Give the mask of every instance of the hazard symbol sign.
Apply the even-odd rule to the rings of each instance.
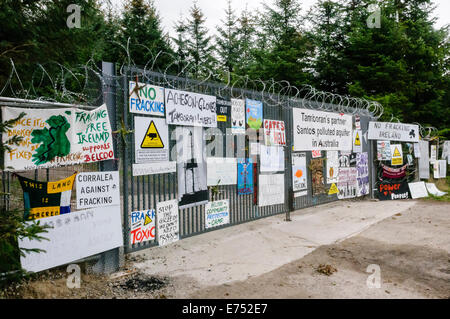
[[[135,121],[134,132],[135,158],[135,164],[154,162],[164,162],[169,161],[169,157],[168,126],[164,118],[158,118],[135,116],[134,121]]]

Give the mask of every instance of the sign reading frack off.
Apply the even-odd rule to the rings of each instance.
[[[168,161],[169,157],[168,125],[166,123],[164,118],[135,117],[135,144],[135,163],[161,162]]]

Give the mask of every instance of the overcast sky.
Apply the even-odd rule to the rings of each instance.
[[[193,0],[154,0],[155,5],[159,13],[164,30],[174,37],[174,24],[179,20],[181,13],[185,19],[189,14],[189,8],[193,5]],[[215,32],[216,26],[221,24],[221,20],[223,20],[225,15],[224,11],[227,5],[227,0],[197,0],[198,5],[203,12],[206,19],[206,25],[211,32]],[[440,27],[446,24],[450,24],[450,0],[434,0],[434,3],[438,6],[434,13],[438,19],[436,26]],[[272,4],[274,0],[232,0],[233,9],[237,15],[247,6],[249,10],[253,11],[262,7],[262,3]],[[301,0],[302,8],[302,14],[306,13],[307,11],[318,0]],[[111,0],[115,5],[123,3],[124,0]]]

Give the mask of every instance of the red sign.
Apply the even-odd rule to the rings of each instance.
[[[268,146],[282,146],[286,145],[285,128],[285,126],[284,121],[272,120],[264,119],[264,129],[265,145]]]

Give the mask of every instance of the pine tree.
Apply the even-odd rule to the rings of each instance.
[[[256,20],[252,13],[247,8],[242,11],[240,16],[237,21],[236,35],[238,43],[238,51],[237,64],[234,69],[236,73],[242,75],[246,75],[249,67],[254,62],[253,51],[255,46],[256,30]]]
[[[189,54],[187,46],[187,33],[188,29],[185,21],[181,15],[179,19],[176,23],[175,27],[175,31],[177,35],[175,38],[172,38],[176,46],[175,55],[175,61],[177,74],[184,75],[186,66],[188,65],[188,56]]]
[[[217,31],[219,35],[216,37],[217,49],[218,56],[223,68],[229,73],[233,73],[238,62],[239,56],[239,48],[238,33],[236,23],[237,23],[237,19],[233,10],[232,9],[231,0],[228,0],[227,4],[227,8],[225,10],[225,20],[221,20],[223,25],[222,27],[217,27]]]

